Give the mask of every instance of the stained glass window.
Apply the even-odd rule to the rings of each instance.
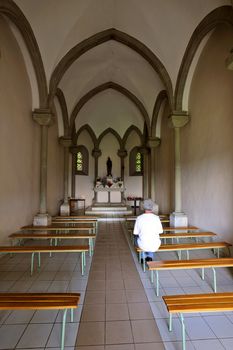
[[[142,169],[142,157],[140,152],[137,152],[136,155],[135,163],[135,167],[136,173],[141,173]]]
[[[76,161],[76,167],[77,171],[83,171],[83,156],[81,152],[77,152]]]

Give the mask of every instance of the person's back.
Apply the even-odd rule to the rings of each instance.
[[[150,198],[144,201],[143,205],[145,213],[139,216],[136,220],[134,228],[134,235],[138,235],[137,243],[139,247],[145,252],[146,260],[152,260],[154,254],[153,253],[158,250],[161,243],[160,239],[159,234],[163,232],[162,224],[159,217],[153,213],[153,209],[155,204]]]

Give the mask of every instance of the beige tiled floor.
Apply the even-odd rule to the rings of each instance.
[[[162,341],[157,327],[143,286],[126,239],[123,225],[119,222],[102,222],[99,226],[99,231],[91,266],[81,320],[76,344],[80,350],[86,350],[88,345],[93,347],[99,345],[105,346],[105,349],[135,349],[135,344],[144,343],[156,343],[159,349],[164,349]]]
[[[0,292],[19,292],[72,291],[81,293],[81,298],[79,306],[74,315],[73,324],[68,318],[65,343],[65,350],[181,350],[181,328],[179,319],[174,317],[173,333],[168,331],[167,322],[168,315],[161,296],[167,294],[182,294],[212,292],[212,274],[211,270],[206,270],[206,279],[202,281],[198,270],[167,271],[160,273],[160,296],[157,297],[148,272],[143,273],[122,221],[102,221],[99,225],[99,232],[92,261],[87,256],[87,272],[85,276],[81,276],[80,267],[80,257],[76,254],[55,254],[50,259],[47,254],[42,256],[42,265],[40,271],[35,271],[31,278],[29,271],[30,256],[26,254],[16,255],[12,258],[5,256],[0,259]],[[59,350],[60,341],[61,313],[55,310],[51,311],[0,311],[0,350],[18,349],[31,350]],[[229,313],[190,314],[185,317],[187,329],[187,350],[233,350],[233,312]],[[217,269],[217,281],[218,291],[233,291],[233,279],[230,269]],[[176,255],[172,253],[156,254],[156,259],[176,259]],[[202,251],[198,253],[191,253],[190,258],[213,256],[211,252]]]

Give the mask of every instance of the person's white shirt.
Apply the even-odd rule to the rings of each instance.
[[[151,212],[147,212],[137,217],[135,224],[133,233],[134,235],[138,235],[138,240],[137,240],[139,248],[140,248],[145,251],[152,252],[153,252],[157,251],[160,246],[161,242],[159,235],[159,234],[163,232],[163,230],[161,222],[159,217]]]

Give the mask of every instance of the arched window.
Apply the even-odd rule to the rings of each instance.
[[[129,167],[129,175],[132,176],[142,176],[143,174],[143,155],[140,151],[140,149],[139,147],[135,147],[131,150],[130,154]]]
[[[73,165],[74,163],[74,171],[76,175],[88,175],[88,170],[89,156],[88,151],[86,147],[82,145],[75,147],[75,151],[73,154],[74,160]]]

